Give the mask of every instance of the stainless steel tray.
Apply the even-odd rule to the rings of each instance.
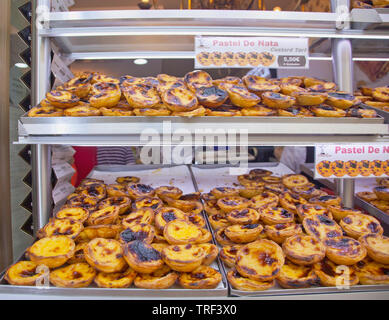
[[[228,297],[228,288],[226,279],[220,261],[216,260],[211,266],[219,270],[222,274],[222,281],[216,289],[184,289],[175,284],[172,288],[159,290],[149,289],[143,289],[134,287],[122,289],[112,289],[100,288],[93,284],[89,287],[85,288],[60,288],[52,286],[43,288],[27,286],[17,286],[9,285],[4,279],[5,272],[0,274],[0,294],[19,294],[31,296],[32,299],[36,295],[46,295],[62,297],[72,297],[76,298],[89,297],[102,297],[113,298],[117,297],[140,298],[216,298]],[[90,175],[93,176],[93,172],[105,173],[126,172],[134,172],[144,170],[154,170],[162,168],[167,168],[178,167],[173,165],[151,165],[147,166],[143,165],[126,165],[124,166],[119,165],[115,166],[96,166]],[[184,166],[188,171],[188,175],[191,180],[192,176],[188,166]],[[23,254],[17,261],[23,260],[25,258]],[[196,190],[192,179],[191,182],[193,186],[193,190]],[[168,176],[166,184],[168,183]]]
[[[388,292],[384,297],[389,298],[389,285],[361,285],[353,286],[348,289],[338,289],[335,287],[316,287],[296,289],[286,289],[282,288],[277,284],[273,288],[263,291],[253,291],[253,292],[234,289],[228,281],[229,295],[233,297],[260,297],[283,296],[314,295],[312,294],[336,294],[358,292],[367,292],[365,293],[376,291]],[[270,170],[279,164],[277,163],[249,163],[249,168],[256,167],[269,167]],[[206,168],[210,169],[213,168],[228,167],[228,165],[194,165],[191,167]],[[220,259],[219,262],[222,267],[224,276],[227,280],[227,274],[229,269]],[[208,220],[208,216],[205,214],[206,217],[215,242],[217,244],[214,231],[210,225]],[[197,190],[199,190],[195,174],[193,174],[195,182],[194,184]]]

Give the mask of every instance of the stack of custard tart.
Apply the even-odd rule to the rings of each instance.
[[[5,278],[10,284],[34,286],[43,276],[45,268],[37,268],[44,264],[49,270],[49,280],[54,286],[72,288],[87,287],[93,283],[101,288],[127,288],[133,285],[138,288],[153,289],[167,289],[176,284],[185,289],[209,289],[216,288],[222,280],[221,274],[210,265],[218,257],[218,249],[212,242],[212,235],[206,227],[206,220],[202,214],[203,206],[200,199],[200,193],[184,194],[179,188],[172,186],[163,186],[156,188],[141,183],[136,176],[118,177],[116,183],[106,185],[103,181],[94,179],[85,179],[68,198],[65,204],[55,215],[38,233],[38,240],[26,250],[26,260],[15,263],[6,272]]]
[[[372,88],[366,87],[360,87],[358,91],[354,92],[354,95],[364,104],[371,107],[377,108],[384,111],[389,112],[389,86]]]
[[[157,77],[135,77],[127,75],[123,76],[118,79],[98,73],[83,73],[52,91],[48,92],[39,105],[31,109],[28,113],[28,117],[57,117],[68,116],[72,117],[105,116],[179,116],[186,117],[209,116],[261,116],[312,117],[377,117],[376,112],[363,105],[362,101],[353,95],[338,91],[335,83],[312,78],[299,76],[276,79],[268,79],[253,75],[247,75],[241,78],[231,76],[214,80],[207,72],[199,70],[189,72],[182,78],[160,73]]]
[[[357,196],[363,200],[369,203],[380,210],[389,215],[389,178],[376,178],[377,185],[373,189],[372,191],[362,191],[357,193]]]
[[[368,284],[389,284],[389,238],[383,236],[383,229],[378,220],[357,210],[343,207],[339,196],[330,195],[315,187],[304,175],[290,174],[280,177],[273,175],[271,171],[260,169],[253,169],[247,174],[238,176],[239,187],[217,187],[202,195],[205,210],[220,249],[219,256],[228,269],[227,278],[232,287],[238,290],[253,291],[265,290],[273,287],[277,281],[280,287],[294,289],[315,286],[326,286]]]

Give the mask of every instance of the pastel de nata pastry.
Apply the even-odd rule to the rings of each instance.
[[[343,286],[352,286],[358,284],[359,280],[358,276],[355,271],[354,267],[343,266],[339,266],[334,263],[326,258],[319,262],[314,265],[314,270],[316,274],[320,279],[321,284],[328,287]]]
[[[54,219],[52,218],[43,228],[39,230],[37,234],[38,238],[42,238],[57,235],[63,235],[68,237],[74,239],[80,234],[83,229],[83,224],[79,221],[74,220],[70,219]]]
[[[355,264],[354,268],[359,279],[359,282],[363,285],[388,284],[389,284],[389,265],[380,263],[367,258]]]
[[[96,275],[95,269],[86,263],[77,263],[62,267],[52,271],[50,274],[50,282],[57,287],[72,288],[80,288],[87,287],[91,284],[94,279]]]
[[[26,254],[30,260],[38,264],[45,265],[49,268],[56,268],[61,266],[67,262],[74,254],[75,250],[75,242],[70,238],[66,236],[62,235],[58,235],[44,238],[37,241],[31,246],[26,250]]]
[[[231,240],[225,233],[225,231],[226,227],[221,227],[223,228],[218,229],[215,234],[216,241],[217,241],[219,245],[224,246],[228,246],[236,244],[236,243]]]
[[[122,272],[109,273],[99,272],[95,278],[94,281],[97,285],[98,287],[105,288],[126,288],[130,287],[134,280],[137,275],[135,271],[130,268],[129,267],[126,271]]]
[[[152,224],[154,221],[155,217],[154,210],[148,207],[144,208],[138,209],[125,216],[125,217],[121,222],[124,228],[128,228],[135,224]],[[156,227],[158,228],[157,224]]]
[[[216,231],[219,229],[229,226],[231,223],[226,217],[224,214],[217,213],[209,216],[208,219],[213,229]]]
[[[367,252],[365,247],[361,243],[356,240],[352,238],[346,237],[341,237],[336,239],[328,239],[324,241],[326,248],[326,254],[327,258],[339,265],[353,265],[358,262],[362,260],[366,257]]]
[[[307,200],[303,197],[297,194],[290,192],[285,192],[280,195],[279,198],[280,205],[286,210],[293,213],[297,213],[297,210],[296,206],[307,203]]]
[[[229,267],[231,267],[231,268],[235,266],[237,251],[243,246],[241,245],[230,245],[228,246],[224,246],[219,252],[219,256],[222,261]]]
[[[282,247],[285,254],[288,259],[294,263],[300,265],[311,265],[316,263],[322,260],[325,256],[326,250],[324,245],[320,241],[313,237],[308,235],[298,234],[288,238],[283,242]]]
[[[284,262],[284,255],[281,248],[274,242],[270,240],[262,239],[245,245],[241,248],[239,250],[236,257],[236,268],[239,273],[244,276],[254,280],[271,281],[277,276]]]
[[[150,245],[142,241],[136,240],[126,244],[124,247],[124,259],[132,269],[140,273],[148,274],[153,272],[157,270],[162,267],[163,263],[160,253]]]
[[[238,196],[239,194],[239,190],[234,188],[228,187],[215,187],[217,188],[213,188],[210,192],[216,199],[219,199],[230,196]]]
[[[349,208],[344,207],[340,206],[333,206],[331,205],[327,207],[329,211],[332,215],[335,221],[339,221],[338,222],[348,215],[353,213],[357,213],[362,214],[362,213],[360,210]]]
[[[367,234],[359,238],[359,240],[364,247],[366,248],[368,256],[375,261],[379,263],[385,264],[389,264],[389,238],[378,234]]]
[[[275,207],[277,206],[279,201],[279,197],[274,193],[266,191],[258,195],[253,197],[250,201],[249,207],[259,210],[270,207]]]
[[[179,209],[171,207],[164,207],[160,209],[159,209],[156,215],[155,216],[155,226],[159,231],[163,232],[164,228],[166,224],[174,220],[181,219],[179,220],[184,220],[188,221],[188,217],[186,213]]]
[[[265,228],[265,232],[267,236],[269,239],[274,241],[279,244],[281,244],[288,238],[297,234],[301,234],[303,231],[302,227],[300,224],[296,224],[292,222],[288,222],[290,223],[286,223],[271,225],[266,225]]]
[[[307,185],[309,182],[307,178],[303,175],[297,174],[290,174],[282,177],[282,182],[286,187],[290,189],[294,187],[297,187]]]
[[[185,245],[174,245],[167,247],[162,250],[162,258],[165,263],[172,269],[176,271],[183,272],[190,272],[194,270],[202,264],[202,262],[207,254],[205,250],[199,246],[195,245],[187,244]]]
[[[99,202],[98,207],[100,209],[110,206],[115,206],[119,208],[119,215],[121,215],[126,214],[131,207],[131,202],[130,198],[123,196],[119,196],[115,197],[110,197],[103,200]]]
[[[247,224],[243,225],[237,224],[225,227],[224,232],[227,237],[231,240],[236,243],[248,243],[256,240],[262,231],[264,227],[260,224],[256,223],[257,224]]]
[[[5,280],[9,283],[13,285],[30,286],[34,286],[44,275],[44,268],[39,271],[37,269],[39,264],[32,261],[19,261],[8,268],[5,274]]]
[[[206,254],[202,262],[203,265],[210,265],[217,257],[219,252],[217,246],[213,244],[209,243],[201,243],[196,245],[203,249],[206,253]]]
[[[110,184],[106,186],[107,194],[110,197],[128,197],[127,186],[124,184]]]
[[[151,244],[154,239],[155,234],[155,230],[153,226],[148,224],[140,223],[142,224],[134,224],[130,226],[126,229],[121,232],[119,236],[119,240],[122,244],[126,244],[133,241],[138,240],[142,241],[146,243]]]
[[[227,274],[227,278],[232,287],[237,290],[248,291],[262,291],[267,290],[275,286],[275,280],[264,281],[251,279],[243,276],[235,269],[230,271]]]
[[[362,236],[369,233],[374,234],[383,235],[383,229],[379,221],[375,218],[369,215],[362,214],[356,213],[352,213],[343,218],[340,222],[340,225],[347,234],[349,236],[355,239],[357,239]]]
[[[148,274],[141,273],[136,276],[134,280],[135,286],[139,288],[150,289],[167,289],[174,285],[178,277],[178,273],[170,269],[167,265],[163,265],[160,269]]]
[[[277,281],[281,287],[286,289],[307,288],[318,284],[318,278],[315,273],[312,266],[302,265],[298,265],[291,262],[290,260],[286,259],[284,264],[281,269],[277,277]]]
[[[176,219],[167,223],[164,228],[163,231],[164,238],[171,244],[187,244],[196,242],[200,238],[202,237],[202,233],[200,228],[193,224],[185,220]]]
[[[199,266],[194,270],[190,272],[182,272],[178,278],[178,282],[183,288],[190,289],[212,289],[217,287],[222,280],[222,276],[220,272],[211,267],[207,266]]]
[[[78,221],[82,223],[86,221],[89,216],[89,212],[88,210],[81,207],[66,207],[68,208],[63,208],[57,212],[55,216],[57,220],[58,219],[70,219],[76,221]]]
[[[339,238],[343,235],[343,231],[341,227],[333,220],[329,218],[325,215],[317,215],[313,216],[304,218],[303,223],[304,230],[310,235],[314,237],[320,241],[324,241],[328,239],[334,239]]]
[[[250,208],[244,208],[246,209],[238,210],[234,210],[229,212],[226,216],[227,220],[232,224],[243,224],[241,225],[257,223],[258,222],[260,218],[260,214],[257,210]]]
[[[123,177],[118,177],[116,178],[116,182],[120,184],[124,184],[126,185],[130,183],[136,183],[140,182],[140,178],[135,176],[121,176]]]
[[[134,200],[132,204],[132,208],[135,210],[143,208],[150,208],[155,211],[157,211],[161,208],[163,207],[163,202],[157,197],[143,196],[145,197],[141,197]]]
[[[82,103],[80,102],[77,106],[70,108],[64,109],[63,114],[67,117],[92,117],[101,116],[102,114],[102,110],[91,106],[87,103]]]
[[[329,218],[332,219],[333,217],[330,211],[326,208],[320,205],[316,204],[304,204],[296,206],[296,209],[298,217],[298,219],[301,223],[304,219],[304,218],[308,216],[325,215]]]
[[[95,225],[91,226],[86,226],[83,230],[75,240],[78,243],[84,242],[88,242],[96,238],[100,238],[113,239],[117,238],[119,233],[123,230],[122,226],[118,225]]]
[[[294,221],[294,214],[280,207],[273,207],[269,206],[265,208],[264,208],[259,211],[260,213],[260,219],[266,224],[271,225],[285,223],[289,223]]]
[[[75,251],[73,256],[66,262],[69,264],[79,263],[82,262],[86,262],[84,254],[84,249],[88,243],[89,242],[79,242],[81,243],[76,243]]]
[[[119,207],[115,206],[107,206],[107,207],[97,210],[91,213],[88,218],[86,222],[86,224],[90,226],[95,225],[114,224],[118,218],[119,214]]]
[[[206,72],[202,70],[194,70],[196,71],[189,72],[184,76],[184,80],[189,89],[193,92],[197,92],[195,91],[200,87],[208,87],[212,86],[212,77]]]
[[[249,205],[249,200],[245,198],[238,196],[229,196],[221,198],[217,202],[217,204],[223,212],[227,213],[234,210],[239,210],[247,208]]]

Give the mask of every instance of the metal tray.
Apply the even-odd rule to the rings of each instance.
[[[5,272],[0,274],[0,294],[17,294],[26,295],[33,299],[35,295],[47,295],[61,297],[83,298],[87,297],[94,298],[140,298],[144,299],[151,298],[216,298],[228,297],[228,288],[226,279],[220,261],[216,260],[211,266],[220,271],[222,275],[222,281],[216,289],[184,289],[176,285],[168,289],[145,289],[132,287],[123,289],[98,288],[94,283],[90,287],[84,288],[60,288],[52,286],[48,287],[14,286],[7,283],[4,279]],[[143,165],[129,165],[123,166],[120,165],[116,166],[96,166],[89,176],[94,176],[93,173],[98,173],[133,172],[144,170],[154,170],[162,168],[166,168],[179,167],[172,165],[151,165],[147,166]],[[188,166],[184,166],[188,171],[188,175],[191,180],[192,176]],[[23,260],[25,258],[23,254],[17,261]],[[192,179],[191,182],[193,186],[193,190],[196,190]],[[171,177],[167,177],[167,185],[170,178]]]
[[[287,289],[281,288],[276,282],[276,286],[270,289],[263,291],[253,291],[253,292],[234,289],[228,281],[229,295],[233,297],[260,297],[283,296],[314,295],[312,294],[345,294],[355,292],[373,292],[380,291],[385,292],[389,290],[389,285],[361,285],[353,286],[348,289],[338,289],[334,287],[316,287],[296,289]],[[249,168],[256,167],[269,168],[273,168],[279,164],[277,163],[249,163]],[[200,165],[193,165],[193,167],[212,169],[211,168],[229,167],[227,165],[208,165],[204,166]],[[224,276],[227,280],[227,274],[229,269],[220,259],[219,262],[222,267]],[[209,223],[210,229],[214,238],[215,243],[217,244],[214,231]],[[194,184],[197,190],[199,190],[195,174],[193,174],[195,182]],[[384,296],[389,299],[389,292]],[[207,220],[209,224],[208,218]]]

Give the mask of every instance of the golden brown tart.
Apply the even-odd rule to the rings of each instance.
[[[134,282],[135,286],[139,288],[150,289],[167,289],[174,285],[178,277],[178,273],[170,269],[167,265],[163,265],[161,268],[149,274],[138,274],[135,278]]]
[[[225,228],[227,227],[222,227],[215,232],[215,236],[216,240],[220,246],[228,246],[236,244],[236,243],[231,240],[225,233]]]
[[[277,206],[279,201],[279,197],[274,193],[266,191],[265,191],[259,195],[253,197],[250,201],[249,207],[259,210],[261,210],[268,207],[275,207]]]
[[[300,224],[296,224],[292,222],[288,222],[290,223],[286,223],[271,225],[266,225],[265,228],[265,232],[268,238],[279,244],[281,244],[288,238],[297,234],[299,234],[303,232],[302,226]]]
[[[103,107],[99,109],[101,112],[102,116],[110,117],[115,116],[133,116],[134,114],[133,109],[125,108],[113,107],[115,108],[107,108]]]
[[[164,207],[159,210],[155,216],[155,225],[158,230],[162,232],[163,232],[165,225],[171,221],[178,219],[185,220],[189,221],[188,220],[186,213],[179,209],[171,207]]]
[[[131,202],[130,198],[122,196],[118,196],[114,197],[110,197],[103,200],[99,202],[98,206],[99,210],[109,206],[114,206],[118,207],[119,211],[119,215],[121,215],[126,214],[131,207]]]
[[[80,101],[80,104],[74,107],[65,109],[63,112],[64,116],[71,117],[84,117],[101,116],[101,110],[97,108],[93,107],[86,103],[81,103]]]
[[[47,99],[52,106],[63,109],[70,108],[76,106],[79,102],[79,98],[75,95],[70,92],[54,90],[47,93],[46,96]]]
[[[39,230],[37,234],[38,238],[50,237],[51,236],[63,235],[68,237],[74,239],[80,234],[83,229],[83,224],[79,221],[74,220],[70,219],[55,219],[51,218],[47,224],[43,228]]]
[[[365,247],[361,243],[356,240],[352,238],[346,237],[342,237],[335,239],[328,239],[323,242],[326,247],[326,254],[327,258],[337,264],[342,265],[352,265],[362,260],[366,257],[367,252]]]
[[[174,199],[179,199],[183,193],[179,188],[172,186],[161,186],[155,189],[156,194],[160,199],[164,201],[165,198],[168,197]]]
[[[28,117],[62,117],[64,114],[63,110],[55,107],[53,106],[44,106],[46,107],[40,106],[42,107],[34,107],[30,109],[28,113]]]
[[[197,92],[195,91],[200,87],[208,87],[212,86],[212,81],[213,81],[211,77],[207,72],[200,70],[194,70],[196,71],[189,72],[184,76],[184,80],[189,89],[193,92]]]
[[[279,198],[280,205],[286,210],[293,213],[297,213],[297,209],[296,206],[304,204],[308,203],[307,202],[307,200],[303,197],[297,194],[290,192],[285,192],[280,195]]]
[[[135,199],[132,205],[133,210],[137,210],[143,208],[150,208],[155,211],[157,211],[163,207],[163,201],[156,197],[143,196],[145,197],[142,197]]]
[[[74,255],[66,262],[69,264],[79,263],[82,262],[86,262],[84,254],[84,249],[88,243],[89,242],[82,242],[76,244]]]
[[[229,212],[226,216],[227,220],[232,224],[243,224],[241,225],[257,223],[260,219],[260,215],[258,211],[254,209],[250,208],[245,208],[247,209],[239,210],[234,210]]]
[[[227,237],[231,240],[236,243],[248,243],[256,240],[262,231],[264,227],[260,224],[256,223],[257,224],[245,224],[243,225],[237,224],[225,227],[224,232]]]
[[[68,208],[69,207],[76,207],[83,208],[89,211],[93,211],[97,208],[97,204],[98,202],[96,199],[92,198],[85,197],[83,196],[77,195],[67,200],[65,203],[64,207]]]
[[[262,239],[245,245],[241,248],[239,250],[236,257],[236,270],[243,276],[255,280],[270,281],[274,279],[278,274],[284,262],[284,255],[280,246],[270,240]]]
[[[264,177],[248,174],[242,174],[244,175],[239,175],[237,178],[239,183],[244,186],[249,187],[263,187],[264,185],[264,183],[262,179]]]
[[[228,187],[215,187],[217,188],[213,188],[210,192],[216,199],[219,199],[230,196],[238,196],[239,194],[239,190],[234,188]]]
[[[384,102],[389,102],[389,88],[387,87],[376,87],[372,92],[372,97],[376,100]],[[385,4],[388,5],[389,5],[386,0]]]
[[[295,187],[298,187],[307,185],[309,182],[307,178],[303,175],[297,174],[289,174],[282,177],[282,182],[287,188],[291,189]]]
[[[231,268],[235,266],[237,251],[244,245],[236,245],[238,244],[234,245],[224,246],[219,252],[219,256],[222,261],[229,267],[231,267]]]
[[[96,275],[96,271],[89,264],[85,263],[76,263],[70,265],[59,268],[55,270],[50,273],[50,282],[57,287],[72,288],[80,288],[87,287],[91,284],[94,279]]]
[[[265,208],[264,208],[259,211],[260,215],[260,219],[266,224],[270,225],[277,224],[285,223],[289,223],[294,221],[294,214],[280,207],[273,207],[269,206]]]
[[[265,92],[279,92],[280,88],[277,84],[273,84],[272,82],[265,78],[259,76],[251,75],[247,75],[242,78],[242,79],[244,83],[250,92],[254,93],[260,96]]]
[[[202,262],[203,265],[210,265],[217,257],[219,252],[217,246],[213,244],[209,243],[201,243],[196,245],[200,246],[199,247],[203,248],[206,253],[206,254]]]
[[[296,103],[296,99],[293,97],[281,94],[277,92],[274,92],[269,91],[265,92],[261,95],[263,104],[271,108],[280,109],[286,109],[291,107]]]
[[[348,215],[352,213],[358,213],[362,214],[363,213],[359,210],[345,207],[339,206],[335,206],[331,205],[327,207],[328,211],[332,214],[334,220],[339,221]]]
[[[186,216],[187,214],[188,221],[200,228],[206,228],[206,222],[202,214],[192,213],[187,213]]]
[[[93,239],[98,238],[115,239],[122,230],[122,226],[118,225],[95,225],[93,226],[89,226],[84,228],[83,230],[76,239],[76,242],[79,243],[84,242],[88,242]]]
[[[154,87],[140,84],[135,84],[126,86],[122,91],[129,105],[133,108],[152,108],[161,103],[161,100],[156,89]]]
[[[255,105],[255,106],[248,108],[242,108],[241,112],[243,116],[253,116],[262,117],[266,116],[268,117],[275,116],[277,115],[277,111],[273,109],[266,107],[262,105]]]
[[[325,215],[317,215],[304,218],[302,223],[306,233],[314,237],[320,241],[324,241],[328,239],[334,239],[339,238],[343,236],[343,231],[341,227],[333,220],[329,218]]]
[[[248,108],[256,106],[261,100],[262,99],[255,94],[249,91],[246,87],[238,85],[231,85],[226,88],[226,90],[229,96],[231,103],[235,106],[243,108]]]
[[[122,225],[126,228],[130,227],[134,224],[139,224],[143,223],[147,224],[151,224],[154,222],[155,216],[154,212],[155,211],[150,208],[143,208],[136,210],[127,215],[122,221]]]
[[[357,263],[354,267],[357,275],[359,279],[360,284],[365,285],[385,284],[389,284],[389,265],[382,264],[367,258]]]
[[[188,112],[194,110],[198,108],[198,100],[195,94],[189,90],[183,87],[175,87],[162,92],[161,98],[165,106],[170,110],[174,112]]]
[[[91,213],[90,214],[86,222],[87,225],[96,225],[113,224],[117,221],[119,214],[119,207],[115,206],[107,206],[107,207],[95,211]]]
[[[278,109],[277,112],[279,116],[288,117],[313,117],[314,115],[307,107],[299,106],[295,106],[292,106],[285,109]]]
[[[277,281],[281,287],[286,289],[307,288],[318,284],[318,278],[315,273],[312,266],[294,264],[294,263],[287,259],[285,259],[285,262],[280,271],[277,277]]]
[[[296,104],[303,106],[316,106],[321,104],[324,103],[328,96],[328,94],[324,92],[311,92],[307,90],[300,90],[293,93],[292,92],[292,96],[296,98]]]
[[[84,249],[84,253],[86,261],[92,266],[96,269],[102,272],[110,273],[123,271],[124,267],[126,266],[126,262],[123,257],[123,251],[120,243],[114,239],[96,238],[91,240],[88,244]]]
[[[103,184],[97,183],[99,184],[91,184],[84,187],[81,187],[81,189],[79,192],[80,195],[83,196],[96,199],[98,202],[106,197],[106,186]]]
[[[215,86],[207,87],[209,86],[205,87],[199,87],[196,91],[196,96],[198,100],[199,103],[205,107],[209,107],[213,108],[221,106],[228,98],[228,94],[227,91],[221,89]]]
[[[194,109],[189,111],[175,112],[172,113],[172,116],[189,117],[187,118],[194,117],[201,117],[206,115],[206,111],[207,111],[203,106],[199,106]]]
[[[215,231],[221,228],[223,228],[228,226],[231,224],[224,214],[217,213],[209,216],[208,219],[212,227]]]
[[[310,185],[304,185],[306,186],[295,187],[291,189],[292,193],[296,194],[302,197],[307,200],[314,197],[318,197],[322,196],[327,195],[327,193]]]
[[[316,274],[320,279],[321,284],[328,287],[335,286],[352,286],[358,284],[359,280],[358,276],[355,271],[353,267],[343,266],[339,266],[334,263],[326,258],[319,262],[314,265],[314,270]]]
[[[275,286],[275,281],[274,279],[269,281],[255,280],[244,277],[236,270],[232,270],[227,273],[227,278],[232,287],[237,290],[248,291],[262,291],[267,290]]]
[[[389,187],[385,186],[378,186],[374,188],[373,187],[373,191],[376,195],[378,199],[378,200],[389,201]]]
[[[358,239],[365,248],[366,248],[368,256],[375,261],[384,264],[389,264],[389,238],[378,234],[367,234]]]
[[[375,218],[369,215],[361,214],[357,213],[353,213],[348,215],[340,221],[340,225],[344,230],[347,234],[349,236],[355,239],[357,239],[362,236],[369,233],[383,235],[383,229],[379,221]]]
[[[160,253],[150,245],[142,241],[136,240],[126,244],[124,247],[124,259],[132,269],[140,273],[144,273],[148,274],[153,272],[157,270],[163,266],[163,262]]]
[[[107,185],[106,190],[107,188],[107,195],[110,197],[128,197],[127,186],[128,185],[121,183],[123,184],[117,183],[119,184],[111,184]]]
[[[239,210],[247,208],[249,205],[249,200],[245,198],[238,196],[229,196],[218,199],[217,204],[223,212],[227,213],[234,210]]]
[[[195,225],[185,220],[176,219],[167,223],[164,228],[163,234],[165,239],[171,244],[186,244],[195,242],[203,236],[201,229]]]
[[[345,117],[347,112],[339,108],[334,107],[327,105],[319,105],[317,106],[313,106],[310,108],[313,113],[318,117]]]
[[[183,272],[190,272],[194,270],[201,265],[204,259],[207,254],[205,250],[199,246],[190,244],[184,245],[173,245],[163,249],[162,252],[162,258],[165,263],[172,269],[176,271]]]
[[[330,195],[326,195],[324,196],[316,197],[309,199],[309,201],[308,202],[312,204],[317,204],[322,206],[327,207],[330,205],[341,205],[342,200],[340,196]]]
[[[32,261],[19,261],[8,268],[5,274],[5,280],[9,283],[13,285],[30,286],[34,286],[44,275],[44,270],[37,271],[38,264]]]
[[[282,247],[285,254],[288,259],[294,263],[300,265],[311,265],[316,263],[322,260],[325,256],[325,247],[320,241],[310,235],[299,234],[288,238],[283,242]]]
[[[270,176],[274,173],[273,172],[269,170],[259,168],[255,168],[250,170],[249,173],[252,176],[263,177]]]
[[[266,184],[268,185],[269,184],[277,184],[281,183],[281,179],[280,177],[269,175],[271,176],[266,176],[262,177],[262,181]]]
[[[194,270],[190,272],[182,272],[178,278],[178,282],[183,288],[190,289],[211,289],[216,288],[221,281],[222,281],[222,277],[221,273],[211,267],[207,266],[200,266]]]
[[[116,178],[116,182],[120,184],[124,184],[126,185],[130,183],[138,183],[140,182],[140,178],[135,176],[125,176],[121,177],[118,177]]]
[[[126,288],[130,287],[134,280],[137,274],[135,271],[130,268],[129,267],[126,271],[122,272],[109,273],[99,272],[95,278],[94,281],[97,285],[98,287],[105,288]]]
[[[263,187],[249,186],[245,186],[243,187],[238,189],[239,191],[239,195],[245,198],[250,199],[255,196],[260,194],[265,191]]]
[[[310,204],[304,204],[296,206],[298,219],[301,223],[303,221],[305,217],[309,216],[324,215],[331,219],[333,218],[331,213],[328,210],[328,209],[320,205]]]
[[[128,228],[122,231],[119,236],[119,241],[124,245],[135,240],[139,240],[144,242],[150,244],[153,242],[155,234],[155,230],[153,226],[148,224],[140,223],[142,224],[134,224],[132,225]]]
[[[76,221],[78,221],[82,223],[86,221],[89,216],[89,214],[88,210],[80,207],[70,207],[66,208],[63,208],[55,214],[56,219],[70,219]]]
[[[334,107],[342,109],[347,109],[354,105],[356,105],[360,103],[360,99],[359,101],[355,96],[345,93],[339,92],[329,92],[328,95],[328,99],[327,97],[326,103]]]
[[[152,197],[155,195],[155,191],[151,186],[143,184],[137,183],[133,183],[135,184],[129,184],[127,187],[127,189],[129,197],[133,200],[146,196]]]

